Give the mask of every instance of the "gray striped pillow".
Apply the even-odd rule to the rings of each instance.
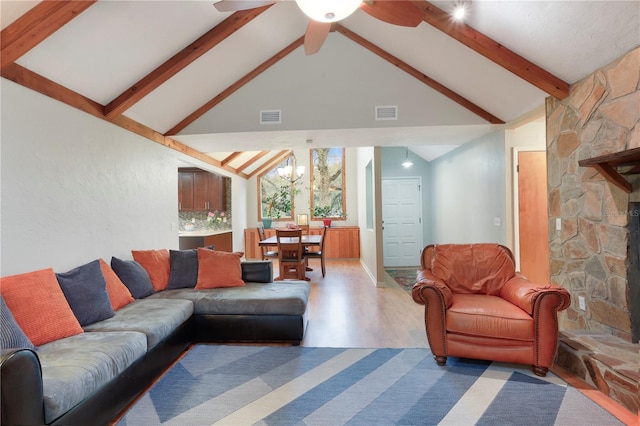
[[[0,348],[6,349],[7,348],[22,348],[35,349],[35,347],[20,327],[6,304],[4,298],[0,295]]]

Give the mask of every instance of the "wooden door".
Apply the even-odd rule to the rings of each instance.
[[[547,192],[546,151],[520,151],[518,155],[518,186],[520,271],[532,281],[539,283],[548,283],[550,278],[549,273],[549,234]]]

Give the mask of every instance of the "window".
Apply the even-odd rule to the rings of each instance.
[[[320,149],[312,149],[310,153],[311,171],[310,177],[311,185],[311,189],[310,200],[311,204],[312,220],[320,220],[324,218],[339,219],[346,219],[344,155],[344,148],[322,148]]]
[[[258,181],[260,190],[258,195],[259,215],[258,221],[264,218],[292,219],[293,215],[292,195],[294,188],[292,184],[288,178],[280,176],[278,172],[278,167],[283,167],[287,165],[287,158],[280,163],[265,173],[259,176]]]

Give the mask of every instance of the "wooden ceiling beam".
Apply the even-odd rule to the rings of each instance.
[[[338,24],[335,30],[358,44],[374,53],[425,84],[445,96],[487,121],[493,124],[504,124],[504,121],[496,117],[470,101],[414,68],[408,64],[369,41],[343,26]]]
[[[238,167],[237,170],[240,172],[242,172],[251,165],[255,163],[257,161],[270,153],[270,151],[260,151],[259,153],[253,156],[247,161]]]
[[[427,1],[421,0],[412,1],[424,14],[424,21],[480,54],[545,92],[559,99],[565,99],[569,94],[569,84],[508,49],[504,46],[466,24],[461,22],[453,22],[450,14],[440,9]]]
[[[175,126],[166,132],[167,135],[176,135],[185,128],[238,90],[251,81],[267,69],[288,55],[293,51],[304,44],[304,36],[302,36],[264,62],[224,90],[202,106],[181,121]]]
[[[227,156],[222,160],[221,159],[221,163],[223,166],[228,164],[232,161],[244,153],[242,152],[233,152],[233,153]]]
[[[263,7],[236,12],[216,26],[154,70],[105,106],[104,113],[106,117],[110,119],[121,114],[176,74],[252,20],[272,6],[268,5]]]
[[[290,155],[292,151],[288,150],[282,150],[276,154],[273,158],[249,174],[248,177],[250,178],[257,174],[261,174],[266,170],[274,167],[285,159]]]
[[[220,162],[209,156],[183,144],[125,116],[119,116],[107,121],[102,112],[104,107],[100,104],[40,75],[17,64],[13,63],[2,69],[0,73],[2,77],[49,97],[96,117],[114,124],[120,127],[152,141],[202,161],[213,166],[226,169]],[[241,174],[242,177],[247,178],[247,174]]]
[[[86,1],[42,1],[0,32],[0,62],[3,68],[8,67],[18,59],[95,3],[96,0]]]

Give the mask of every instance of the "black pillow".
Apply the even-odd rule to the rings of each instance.
[[[196,284],[198,275],[198,262],[197,249],[191,249],[189,250],[169,250],[170,256],[170,275],[167,289],[190,288],[194,288]]]
[[[35,347],[28,337],[25,334],[15,319],[12,313],[6,304],[4,298],[0,295],[0,348],[22,348],[35,349]]]
[[[81,326],[84,326],[113,317],[114,313],[106,288],[106,282],[100,266],[99,260],[95,260],[91,262],[64,273],[56,273],[56,277],[65,296],[73,312]]]
[[[129,290],[132,296],[136,299],[141,299],[151,295],[155,292],[148,273],[140,264],[132,260],[122,260],[112,256],[111,262],[111,266],[121,280]]]

